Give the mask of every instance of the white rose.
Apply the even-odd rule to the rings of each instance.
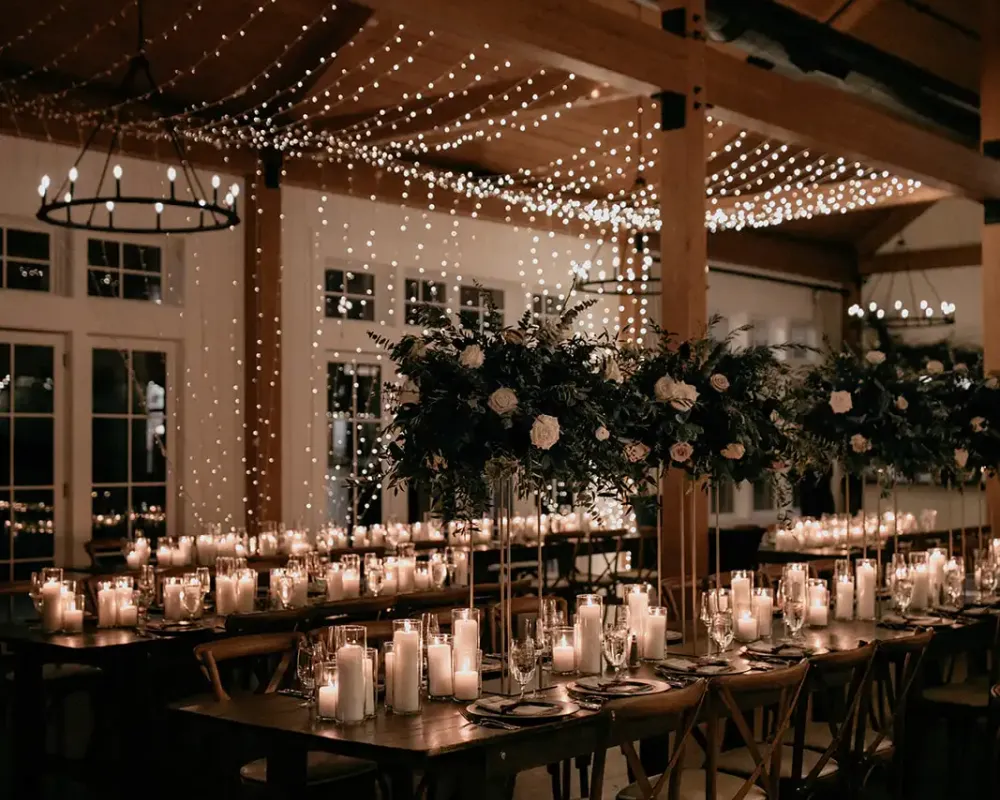
[[[543,414],[537,416],[532,425],[530,432],[530,438],[533,445],[547,451],[558,441],[560,434],[560,429],[558,419],[552,416]]]
[[[901,411],[906,411],[909,405],[908,401],[905,396],[900,395],[896,398],[895,405],[896,408]]]
[[[518,407],[518,400],[516,395],[510,388],[502,387],[493,392],[488,399],[488,406],[496,413],[500,415],[505,415],[513,412]]]
[[[616,359],[612,358],[608,358],[604,364],[603,376],[605,380],[612,381],[619,384],[623,382],[623,376],[618,363]]]
[[[985,382],[985,387],[989,389],[994,390],[1000,388],[1000,380],[995,376],[990,376]]]
[[[985,429],[985,418],[978,416],[971,419],[970,424],[973,431],[977,433],[982,433]]]
[[[725,458],[732,460],[741,460],[745,453],[745,446],[741,443],[737,442],[735,443],[731,443],[720,451]]]
[[[866,353],[865,359],[869,364],[876,365],[883,363],[886,357],[884,352],[877,350],[871,350]]]
[[[677,382],[668,376],[659,378],[654,386],[654,393],[657,400],[661,402],[669,402],[672,407],[681,411],[689,410],[698,399],[699,394],[695,387],[684,382]]]
[[[482,350],[477,344],[471,344],[463,349],[459,359],[462,366],[469,368],[476,369],[482,366],[484,362],[484,355]]]
[[[399,390],[397,397],[399,406],[410,404],[418,404],[420,397],[419,389],[415,383],[408,379]]]
[[[852,397],[850,392],[846,391],[833,391],[830,396],[829,403],[831,408],[835,414],[843,414],[849,412],[853,407]]]
[[[447,460],[439,454],[434,454],[428,462],[428,466],[432,471],[436,472],[442,469],[447,469]]]
[[[867,452],[871,449],[871,444],[862,434],[856,434],[851,437],[850,442],[853,451],[860,454]]]
[[[965,468],[969,457],[969,454],[967,450],[963,448],[956,448],[954,451],[954,457],[956,465],[960,468]]]
[[[721,393],[727,391],[730,387],[730,382],[726,376],[718,373],[716,373],[710,376],[709,382],[713,389]]]
[[[925,368],[928,374],[941,374],[944,370],[944,366],[941,361],[935,360],[929,360]]]
[[[595,432],[595,436],[598,441],[606,441],[610,436],[610,432],[606,427],[602,425]]]
[[[679,442],[674,444],[670,448],[670,456],[672,460],[679,463],[683,463],[689,460],[693,454],[694,448],[689,442]]]
[[[649,455],[649,447],[644,444],[637,442],[631,442],[624,447],[624,454],[629,462],[634,463],[644,460]]]

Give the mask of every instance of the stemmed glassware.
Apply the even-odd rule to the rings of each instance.
[[[997,565],[992,549],[987,548],[975,552],[974,576],[976,592],[980,601],[992,597],[996,591],[998,578]]]
[[[518,639],[511,639],[510,644],[509,665],[511,673],[519,685],[520,690],[519,703],[523,702],[526,686],[534,678],[537,662],[536,648],[534,639],[529,637]]]
[[[628,610],[626,606],[614,606],[609,609],[611,618],[605,626],[602,642],[604,655],[608,663],[614,670],[614,680],[617,682],[621,680],[621,672],[627,662],[629,646],[629,641]]]
[[[950,605],[955,608],[960,607],[964,596],[965,572],[964,559],[960,556],[954,556],[946,563],[944,573],[944,591]]]
[[[914,585],[913,576],[913,569],[909,566],[904,564],[896,567],[893,577],[893,599],[900,613],[905,616],[911,604],[913,597],[913,589]]]
[[[211,588],[211,573],[208,566],[197,567],[196,574],[201,585],[202,603],[203,607]]]
[[[429,564],[430,568],[431,582],[434,590],[442,590],[449,573],[449,567],[442,555],[438,553],[433,553],[430,558]]]
[[[730,631],[732,627],[732,612],[729,589],[710,589],[701,593],[700,620],[705,626],[710,639],[718,642],[713,632],[716,615],[721,612],[728,612]]]
[[[380,560],[365,566],[366,570],[365,575],[367,588],[373,597],[378,597],[383,587],[385,578],[385,568]]]
[[[44,577],[42,572],[31,572],[31,582],[29,594],[33,602],[36,613],[41,613],[42,599],[42,586],[44,582]]]
[[[201,583],[196,578],[190,579],[188,575],[185,575],[185,580],[181,587],[180,598],[180,603],[184,613],[185,619],[191,620],[196,618],[202,610],[202,605],[203,597]]]
[[[276,593],[279,606],[280,609],[285,609],[290,607],[294,588],[294,580],[292,576],[287,574],[282,574],[276,577]]]
[[[712,617],[712,622],[710,630],[710,634],[712,638],[718,646],[720,655],[724,653],[729,648],[733,641],[734,637],[733,608],[729,607],[715,612]]]
[[[783,619],[786,628],[792,639],[796,638],[804,625],[806,608],[805,587],[801,582],[797,581],[782,580],[779,587],[779,594],[782,606]]]
[[[318,662],[322,661],[325,648],[321,640],[313,641],[304,638],[299,644],[297,650],[296,673],[300,686],[307,700],[301,704],[303,708],[311,706],[314,700],[315,676],[315,669]]]

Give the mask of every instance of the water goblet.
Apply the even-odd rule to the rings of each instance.
[[[610,622],[605,628],[602,641],[604,655],[609,665],[613,668],[615,682],[621,681],[621,673],[628,658],[629,632],[627,625],[623,626]]]
[[[724,609],[713,614],[710,633],[712,638],[718,646],[720,655],[726,651],[732,643],[734,638],[734,630],[732,609]]]
[[[180,603],[186,619],[192,619],[196,618],[201,610],[203,597],[200,584],[196,579],[195,581],[187,582],[182,585],[180,596]]]
[[[367,567],[366,576],[366,583],[368,591],[375,597],[378,597],[383,587],[385,578],[385,569],[381,562]]]
[[[197,578],[201,584],[201,590],[203,598],[209,594],[211,589],[211,573],[209,567],[205,566],[203,567],[198,567],[196,571]]]
[[[893,591],[894,600],[901,614],[905,616],[912,602],[914,584],[912,570],[908,567],[903,568],[898,568],[895,573]]]
[[[509,666],[511,673],[519,685],[520,690],[519,703],[523,702],[526,686],[534,677],[537,661],[535,644],[534,639],[529,637],[521,639],[512,639],[510,643]]]
[[[287,574],[281,574],[276,579],[276,596],[278,601],[279,609],[285,609],[290,607],[294,590],[294,580],[292,576]]]

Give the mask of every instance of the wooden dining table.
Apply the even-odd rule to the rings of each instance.
[[[486,799],[493,792],[503,795],[503,786],[518,772],[594,752],[600,737],[603,715],[584,709],[566,719],[509,730],[483,727],[470,722],[462,713],[464,705],[445,701],[425,701],[421,712],[414,716],[393,715],[381,709],[374,718],[349,727],[319,720],[296,698],[277,694],[244,696],[222,704],[210,698],[196,698],[173,706],[174,712],[223,732],[234,727],[252,730],[268,755],[268,787],[274,797],[294,797],[305,784],[307,751],[321,751],[367,759],[393,777],[394,797],[406,799],[417,775],[423,775],[418,788],[446,779],[460,795]],[[873,622],[853,621],[804,630],[798,641],[812,648],[850,649],[875,640],[887,640],[912,635],[914,630],[884,627]],[[544,699],[570,699],[566,686],[575,679],[571,676],[553,678],[545,673],[552,686],[540,690]],[[705,636],[670,648],[670,654],[705,655],[711,648]],[[943,637],[955,636],[958,646],[964,631],[973,630],[980,622],[968,621],[938,629]],[[631,673],[639,677],[655,677],[654,665],[642,664]],[[775,619],[775,638],[785,638],[782,623]]]

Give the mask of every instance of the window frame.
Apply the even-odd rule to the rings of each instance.
[[[477,329],[482,330],[487,307],[484,301],[484,294],[488,293],[494,299],[499,293],[502,303],[496,308],[503,321],[506,317],[506,291],[501,288],[496,288],[489,286],[459,286],[457,314],[460,326],[468,328],[463,319],[463,314],[475,313],[478,321]],[[476,291],[476,305],[463,304],[461,296],[463,291]],[[505,324],[502,320],[501,325]]]
[[[9,290],[6,286],[6,268],[7,254],[6,239],[3,240],[4,248],[0,258],[3,262],[3,276],[0,280],[0,291],[10,291],[30,293],[30,295],[43,297],[67,294],[69,270],[66,260],[68,250],[67,243],[69,232],[46,225],[34,219],[0,214],[0,228],[4,229],[4,237],[8,228],[34,233],[42,233],[49,236],[49,287],[47,291],[15,288]],[[33,264],[38,260],[29,259]]]
[[[89,299],[104,300],[124,300],[161,306],[170,304],[172,287],[169,279],[172,250],[165,236],[157,237],[140,235],[131,237],[101,232],[100,236],[87,234],[82,237],[82,258],[85,266],[84,283],[84,292]],[[146,248],[156,248],[160,254],[160,263],[158,271],[132,269],[124,266],[124,247],[130,245]],[[125,297],[125,276],[148,278],[157,278],[160,286],[160,296],[158,300],[150,298]],[[118,267],[93,265],[89,257],[91,240],[99,242],[116,243],[118,247],[118,259],[119,263]],[[91,272],[106,272],[115,274],[118,281],[118,294],[113,296],[92,293]]]
[[[352,265],[330,261],[323,268],[321,284],[322,288],[322,313],[324,319],[346,322],[353,322],[370,325],[376,321],[378,288],[378,279],[375,271],[370,269],[355,270]],[[371,309],[371,318],[364,317],[359,319],[351,318],[346,312],[341,315],[330,315],[327,311],[327,302],[329,298],[341,298],[350,302],[361,302]],[[365,295],[349,292],[348,287],[348,275],[365,277],[371,280],[371,292]],[[327,272],[338,271],[343,274],[342,291],[331,290],[327,289]]]
[[[443,317],[449,317],[451,309],[449,303],[451,293],[447,281],[443,279],[437,279],[411,272],[405,272],[402,277],[403,305],[403,325],[412,328],[421,328],[423,323],[410,321],[410,312],[411,308],[421,309],[431,307],[438,309]],[[440,284],[444,289],[442,299],[424,299],[425,284]],[[416,281],[420,289],[420,295],[416,300],[411,300],[406,286],[409,281]]]
[[[532,292],[531,297],[531,309],[532,319],[539,322],[544,321],[558,321],[560,317],[559,307],[561,306],[561,302],[556,295]],[[556,311],[549,311],[544,308],[551,302],[556,306]],[[541,306],[542,311],[536,311],[536,302]]]

